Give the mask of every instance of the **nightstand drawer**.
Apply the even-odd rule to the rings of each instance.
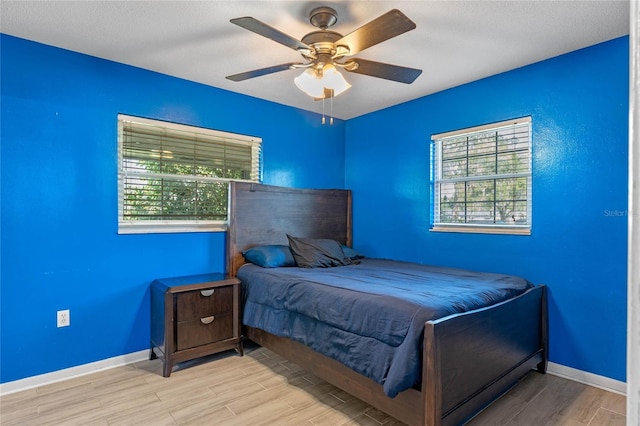
[[[177,294],[177,322],[196,320],[214,315],[229,314],[233,311],[233,286],[225,286],[215,288],[186,292]]]
[[[176,346],[177,350],[187,349],[227,339],[234,337],[233,315],[230,313],[219,315],[213,315],[177,323],[177,339]]]

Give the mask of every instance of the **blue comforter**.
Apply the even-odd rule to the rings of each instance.
[[[422,340],[426,321],[495,304],[516,296],[534,286],[528,281],[519,277],[379,259],[362,259],[360,264],[330,268],[263,268],[250,264],[242,266],[237,275],[243,283],[244,312],[243,324],[303,343],[383,385],[384,392],[391,397],[402,391],[419,385],[421,378]]]

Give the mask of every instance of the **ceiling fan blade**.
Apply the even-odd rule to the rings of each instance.
[[[302,65],[302,63],[287,63],[250,71],[232,75],[225,77],[228,79],[237,82],[261,76],[291,69],[296,65]]]
[[[422,70],[405,67],[372,61],[356,58],[349,60],[344,68],[350,72],[376,77],[399,82],[410,84],[422,73]]]
[[[416,28],[416,24],[405,15],[397,9],[394,9],[364,25],[343,37],[339,40],[335,42],[335,46],[346,46],[350,49],[348,55],[354,55],[372,46]]]
[[[309,50],[310,46],[254,18],[250,17],[243,17],[239,18],[231,19],[230,22],[248,30],[270,39],[294,50]]]

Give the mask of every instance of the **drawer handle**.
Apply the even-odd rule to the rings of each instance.
[[[210,317],[201,318],[200,321],[204,324],[209,324],[213,322],[215,318],[215,316],[208,316]]]
[[[201,290],[202,297],[203,296],[208,297],[214,294],[215,289],[209,289],[207,290]]]

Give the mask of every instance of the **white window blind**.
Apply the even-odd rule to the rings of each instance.
[[[531,117],[524,118],[439,134],[432,136],[432,157],[433,230],[438,231],[514,233],[529,234],[531,227]]]
[[[119,185],[119,233],[167,232],[189,232],[224,229],[227,219],[228,193],[229,182],[233,180],[260,182],[262,177],[261,139],[254,137],[135,117],[118,115]]]

